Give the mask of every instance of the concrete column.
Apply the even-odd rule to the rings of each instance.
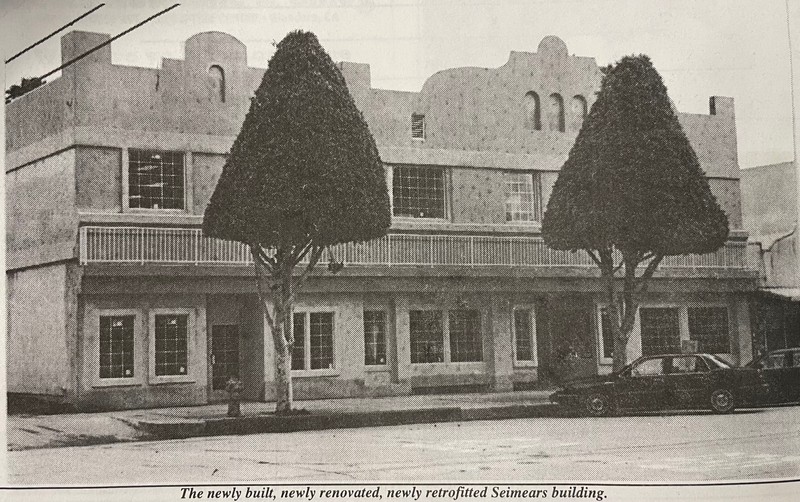
[[[399,296],[395,298],[394,307],[395,332],[394,343],[394,357],[392,372],[397,383],[407,383],[411,377],[410,366],[411,362],[410,357],[410,337],[409,314],[409,304],[408,297],[404,296]]]
[[[732,355],[736,363],[740,365],[745,364],[752,359],[752,341],[750,317],[749,306],[747,299],[742,295],[737,295],[731,299],[729,312],[731,313],[731,318],[729,322]]]
[[[492,390],[498,392],[513,391],[513,354],[511,324],[511,307],[507,299],[493,295],[490,302],[489,319],[490,328],[488,344],[491,348],[487,357],[487,371],[491,374]]]

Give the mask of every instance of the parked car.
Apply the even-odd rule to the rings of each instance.
[[[572,382],[550,396],[551,401],[568,408],[594,416],[604,416],[623,409],[654,410],[677,409],[709,409],[716,413],[728,413],[740,405],[757,403],[768,390],[760,371],[754,368],[734,368],[713,354],[665,354],[640,357],[617,373],[582,381]]]
[[[776,350],[754,360],[745,366],[761,371],[763,377],[768,386],[768,392],[766,398],[766,404],[780,404],[800,401],[800,347]]]

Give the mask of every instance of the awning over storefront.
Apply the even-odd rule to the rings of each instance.
[[[800,288],[760,288],[756,291],[770,297],[796,302],[800,302]]]

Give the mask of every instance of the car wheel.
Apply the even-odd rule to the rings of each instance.
[[[584,408],[588,415],[597,417],[610,415],[613,408],[611,400],[607,395],[599,393],[587,395],[584,401]]]
[[[734,410],[736,402],[733,395],[728,389],[717,389],[712,392],[710,396],[710,406],[712,411],[716,413],[728,413]]]

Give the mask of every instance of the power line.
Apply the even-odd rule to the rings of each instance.
[[[45,78],[60,70],[61,70],[82,59],[100,49],[110,44],[114,41],[147,23],[150,21],[179,6],[181,4],[175,4],[153,15],[141,22],[124,31],[84,53],[70,60],[53,70],[39,77],[40,81]]]
[[[71,21],[70,23],[66,24],[55,31],[26,48],[16,54],[5,61],[6,64],[10,62],[32,49],[39,45],[50,38],[84,18],[106,5],[102,3],[80,16]]]

